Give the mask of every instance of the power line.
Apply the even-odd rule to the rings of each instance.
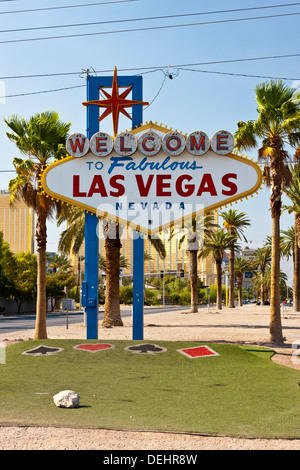
[[[182,67],[186,67],[204,65],[212,65],[219,64],[234,63],[250,61],[262,60],[266,60],[284,58],[299,57],[300,53],[296,53],[297,54],[274,55],[276,56],[267,56],[248,58],[231,59],[227,59],[219,61],[213,61],[197,63],[184,64],[177,65],[173,65],[171,66],[177,68]],[[147,68],[143,68],[144,71]],[[128,69],[126,70],[130,70],[132,69]]]
[[[247,21],[265,19],[288,17],[298,15],[300,15],[300,11],[296,13],[291,13],[275,15],[260,16],[256,17],[241,18],[217,20],[205,22],[189,23],[184,24],[168,25],[157,26],[138,28],[123,30],[106,31],[86,33],[75,34],[69,35],[53,36],[34,38],[17,39],[0,41],[0,44],[27,42],[47,40],[56,39],[62,39],[80,37],[85,37],[99,35],[118,34],[122,33],[135,32],[147,31],[186,27],[207,25],[218,24],[230,23],[242,21]]]
[[[282,7],[286,7],[300,5],[300,2],[296,3],[281,5],[263,6],[230,10],[225,10],[205,12],[184,13],[182,14],[168,15],[148,17],[136,18],[119,19],[115,20],[102,21],[82,23],[70,24],[55,25],[45,26],[40,26],[25,28],[21,28],[5,30],[0,30],[0,33],[17,32],[31,31],[40,30],[53,29],[64,28],[77,27],[97,25],[110,24],[123,23],[139,21],[144,21],[175,18],[188,17],[198,16],[210,14],[220,14],[245,11],[256,10],[271,8]]]
[[[284,54],[271,56],[251,57],[232,59],[218,60],[202,62],[198,62],[185,64],[175,64],[169,66],[175,68],[192,67],[207,65],[225,64],[252,61],[268,60],[277,59],[287,58],[300,57],[300,53],[293,54]],[[74,72],[61,72],[42,74],[33,74],[13,76],[4,76],[0,77],[0,80],[22,79],[33,78],[39,78],[60,76],[79,75],[83,71],[78,71]],[[161,65],[157,66],[145,67],[117,68],[119,72],[125,72],[149,70],[149,71],[162,70],[168,68],[168,65]],[[96,70],[95,73],[112,73],[114,69],[106,69],[104,70]],[[274,77],[270,77],[256,76],[256,78],[276,78]],[[281,78],[288,80],[294,80],[298,78]],[[278,79],[281,77],[277,77]]]
[[[260,75],[251,74],[247,74],[228,72],[213,71],[203,70],[191,69],[180,67],[178,68],[181,70],[195,72],[213,74],[214,74],[243,77],[250,78],[260,78],[264,79],[283,80],[291,80],[295,81],[300,79],[300,77],[279,77]]]
[[[52,10],[65,9],[83,7],[88,7],[92,6],[105,5],[123,3],[134,2],[139,0],[117,0],[113,1],[101,2],[84,4],[72,5],[62,6],[50,7],[40,8],[21,10],[17,10],[0,12],[1,15],[10,14],[36,12]],[[16,1],[14,0],[0,0],[1,1]]]
[[[2,99],[18,97],[25,96],[41,94],[49,93],[54,92],[69,90],[77,88],[85,87],[87,85],[83,84],[85,85],[80,85],[68,87],[59,88],[46,90],[32,92],[16,94],[8,95],[0,97]]]
[[[245,74],[229,72],[212,71],[204,70],[191,69],[182,67],[171,67],[172,69],[185,71],[214,74],[234,76],[250,78],[272,79],[277,80],[299,80],[299,77],[278,77],[268,76],[249,74]],[[0,96],[0,99],[12,98],[33,95],[42,94],[61,91],[69,90],[77,88],[85,87],[85,84],[75,86],[58,88],[47,90],[38,91],[25,93],[8,95],[4,96]],[[166,77],[174,79],[178,74],[171,74],[159,68],[151,70],[143,73],[149,73],[158,71],[162,71],[165,76],[158,92],[155,96],[151,102],[145,109],[147,109],[154,101],[160,93],[164,85]]]
[[[244,57],[237,59],[233,59],[217,60],[206,62],[197,62],[186,64],[175,64],[169,66],[175,68],[192,67],[196,67],[202,65],[207,65],[228,64],[232,63],[253,61],[260,60],[265,60],[280,59],[296,57],[300,57],[300,52],[295,54],[285,54],[269,56],[255,57]],[[74,75],[79,75],[83,70],[75,72],[65,72],[47,73],[41,74],[19,75],[9,75],[0,77],[0,80],[9,80],[29,78],[59,77],[63,76]],[[126,72],[135,71],[150,70],[148,71],[162,70],[168,68],[168,65],[158,65],[160,66],[144,67],[139,67],[121,68],[117,70],[120,72]],[[271,77],[258,75],[253,75],[253,77],[258,78],[270,78],[286,80],[298,80],[298,78],[275,77]],[[104,70],[96,70],[95,73],[109,73],[113,72],[113,69],[108,69]],[[245,74],[237,74],[240,75],[247,75]],[[222,73],[220,72],[214,72],[217,73]],[[205,71],[208,73],[210,71]]]
[[[117,1],[113,1],[92,3],[85,4],[69,5],[58,6],[41,8],[21,10],[17,10],[0,12],[0,14],[9,14],[20,13],[37,12],[51,10],[64,9],[95,6],[102,5],[127,2],[134,1],[139,1],[137,0],[121,0]],[[221,10],[205,12],[200,13],[203,15],[224,13],[231,12],[249,11],[254,10],[260,9],[279,8],[285,7],[296,6],[300,3],[287,3],[289,4],[272,5],[246,8],[225,10]],[[12,0],[0,0],[1,1],[14,1]]]

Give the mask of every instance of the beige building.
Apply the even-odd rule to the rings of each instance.
[[[144,261],[144,272],[146,277],[150,275],[155,276],[159,275],[163,271],[167,274],[180,274],[180,270],[184,270],[184,277],[189,280],[190,272],[190,266],[189,257],[187,251],[187,245],[185,242],[181,247],[179,241],[179,237],[170,240],[170,232],[166,231],[161,233],[160,237],[164,244],[166,251],[166,258],[162,260],[149,240],[145,237],[144,246],[144,250],[150,255],[151,259]],[[211,256],[198,261],[198,276],[204,285],[210,285],[216,283],[216,276],[215,267]],[[133,239],[129,236],[123,236],[122,241],[121,255],[125,257],[129,266],[121,271],[121,275],[129,276],[133,276]],[[100,237],[99,244],[99,253],[105,258],[105,240]],[[77,272],[77,258],[71,255],[70,260]],[[79,255],[84,256],[84,244],[80,250]],[[216,223],[218,218],[218,214],[216,210],[214,213]]]
[[[251,261],[255,258],[255,255],[256,249],[252,249],[246,246],[241,251],[241,258]],[[253,273],[249,272],[244,273],[243,286],[246,289],[252,289],[253,287]]]
[[[21,251],[28,252],[26,251],[34,252],[34,226],[35,222],[34,211],[27,206],[23,201],[15,201],[13,207],[10,203],[10,195],[8,190],[0,190],[0,229],[4,235],[4,240],[9,243],[11,251],[16,254]]]

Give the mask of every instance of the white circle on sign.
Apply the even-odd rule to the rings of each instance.
[[[177,156],[183,152],[186,144],[184,136],[178,132],[174,131],[175,132],[170,132],[163,137],[162,143],[162,147],[165,153],[171,156]]]
[[[157,154],[161,149],[162,145],[162,141],[160,137],[156,134],[152,132],[147,132],[149,133],[145,133],[139,138],[138,143],[138,148],[140,152],[147,156],[153,156]]]
[[[230,153],[234,149],[235,143],[233,135],[227,131],[223,130],[220,130],[214,134],[211,140],[211,147],[214,152],[221,155],[225,155]]]
[[[89,149],[89,139],[83,134],[79,133],[75,133],[68,137],[67,141],[66,142],[66,149],[69,155],[73,156],[78,158],[83,156],[88,153]]]
[[[122,133],[118,135],[117,135],[114,141],[114,150],[119,154],[123,156],[128,156],[132,154],[136,151],[137,147],[137,141],[134,135],[130,133]]]
[[[104,157],[110,154],[113,148],[114,144],[112,137],[106,133],[102,132],[96,132],[92,137],[90,141],[90,149],[92,153],[100,157]]]
[[[210,140],[206,133],[205,133],[201,131],[194,131],[188,135],[186,142],[186,149],[192,154],[198,156],[202,155],[206,153],[210,147]]]

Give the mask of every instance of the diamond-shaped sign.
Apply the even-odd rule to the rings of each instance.
[[[138,228],[143,232],[152,234],[163,228],[167,228],[201,213],[210,211],[247,196],[257,191],[263,182],[260,168],[252,161],[229,152],[235,144],[227,139],[226,131],[220,131],[214,135],[212,141],[201,131],[196,131],[187,137],[175,131],[151,123],[135,130],[118,135],[112,144],[112,139],[104,133],[98,133],[92,138],[90,147],[93,151],[86,152],[87,139],[81,138],[82,134],[76,134],[68,147],[75,154],[48,166],[43,174],[41,181],[44,191],[50,196],[112,220]]]

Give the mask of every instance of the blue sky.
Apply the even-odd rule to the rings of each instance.
[[[67,87],[80,86],[69,90],[15,97],[0,98],[0,135],[1,149],[0,158],[1,170],[12,170],[12,158],[18,155],[14,146],[7,138],[3,119],[15,114],[26,117],[39,112],[54,110],[59,112],[62,120],[72,123],[72,131],[86,133],[86,110],[81,104],[85,99],[85,79],[79,76],[81,70],[91,67],[101,75],[112,75],[113,67],[117,66],[119,75],[133,75],[143,72],[144,101],[154,102],[144,112],[144,121],[152,120],[188,133],[199,129],[211,136],[220,128],[235,133],[238,120],[256,119],[254,86],[267,79],[226,75],[207,72],[221,72],[287,78],[286,84],[300,86],[299,57],[187,66],[198,63],[299,53],[299,15],[291,16],[143,31],[10,43],[2,42],[11,40],[97,32],[102,32],[167,25],[173,25],[300,12],[300,5],[259,10],[174,18],[28,31],[2,32],[6,30],[78,23],[103,22],[125,19],[193,13],[283,4],[283,1],[273,0],[256,2],[232,0],[227,2],[212,0],[208,3],[201,0],[138,0],[134,1],[88,7],[21,13],[0,14],[0,84],[1,96],[30,93]],[[269,192],[265,189],[252,199],[235,205],[236,209],[247,213],[252,223],[246,234],[251,247],[259,246],[271,231],[271,219],[269,209]],[[82,0],[14,0],[0,3],[0,12],[83,4]],[[54,251],[59,232],[52,223],[49,227],[48,251]],[[70,75],[46,77],[9,79],[5,77],[63,73],[76,72]],[[0,189],[6,189],[9,180],[14,174],[0,172]],[[285,214],[282,218],[282,229],[292,225],[293,217]],[[130,128],[130,122],[125,119],[120,121],[119,131]],[[104,123],[102,129],[111,133],[111,121],[109,117]],[[175,76],[172,80],[164,76],[168,71]],[[96,3],[96,0],[90,0],[84,3]],[[250,156],[257,157],[254,151]],[[127,72],[121,71],[132,68]]]

